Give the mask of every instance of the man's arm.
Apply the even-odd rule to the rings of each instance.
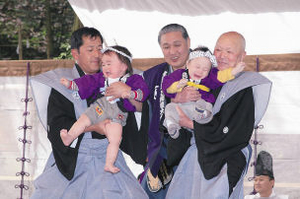
[[[239,156],[238,162],[242,164],[235,164],[235,166],[228,168],[229,176],[229,177],[238,179],[243,169],[242,165],[245,163],[245,157],[241,154],[241,150],[248,145],[254,128],[254,101],[252,88],[250,87],[240,91],[229,98],[226,102],[222,104],[220,111],[214,115],[212,120],[208,123],[204,124],[199,124],[194,121],[194,131],[195,139],[198,151],[198,160],[201,166],[203,172],[206,179],[210,179],[218,174],[226,161],[229,165],[229,160],[235,156]]]
[[[76,147],[72,148],[64,145],[61,139],[60,134],[60,129],[70,129],[72,125],[76,122],[76,119],[74,107],[72,103],[56,90],[52,89],[49,98],[47,116],[47,121],[48,129],[47,127],[48,138],[51,143],[52,148],[56,164],[61,173],[68,179],[72,179],[75,170],[78,152],[79,144],[81,142],[78,142]],[[79,140],[83,139],[80,135]]]
[[[195,136],[207,143],[213,143],[216,147],[216,144],[222,142],[230,137],[235,138],[229,143],[233,145],[237,144],[241,144],[241,142],[249,141],[248,139],[250,138],[254,127],[254,101],[252,89],[251,87],[245,89],[240,91],[232,96],[225,102],[223,103],[219,112],[214,115],[212,121],[206,124],[199,124],[194,121],[194,131],[201,131],[202,133],[197,136]]]
[[[137,112],[141,112],[142,110],[142,102],[139,102],[135,100],[131,99],[129,99],[130,103],[134,106],[135,106]]]
[[[129,92],[131,89],[131,87],[126,84],[122,82],[116,82],[112,84],[106,89],[105,93],[106,91],[105,95],[108,96],[113,96],[113,97],[112,101],[113,100],[117,98],[122,98],[122,94],[126,92]]]
[[[106,96],[112,96],[114,97],[110,99],[112,100],[118,98],[122,98],[124,93],[130,93],[131,89],[131,87],[126,84],[122,82],[115,82],[108,87],[106,91]],[[143,111],[142,110],[142,103],[133,99],[128,99],[133,106],[135,106],[136,110],[139,112]]]
[[[201,95],[197,89],[193,87],[185,87],[182,91],[177,93],[174,99],[172,99],[172,102],[179,103],[183,103],[191,101],[196,101],[200,99],[201,97]]]

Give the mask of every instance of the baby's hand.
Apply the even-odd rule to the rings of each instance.
[[[185,85],[186,87],[186,85],[188,81],[187,79],[181,79],[178,84],[177,87],[178,88],[183,88]]]
[[[67,88],[71,87],[70,86],[70,83],[71,81],[65,78],[61,78],[60,81],[60,83],[66,87]]]
[[[235,76],[239,73],[243,71],[246,65],[245,62],[240,62],[233,68],[232,73],[232,75]]]

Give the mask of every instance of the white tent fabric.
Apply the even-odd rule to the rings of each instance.
[[[149,0],[142,1],[134,0],[130,1],[118,0],[88,0],[84,1],[76,0],[68,0],[84,25],[94,27],[100,30],[109,46],[116,44],[127,46],[135,58],[162,57],[157,40],[157,36],[160,29],[165,25],[169,23],[180,23],[186,27],[190,35],[192,48],[197,47],[199,45],[205,45],[212,49],[218,36],[225,31],[235,30],[243,34],[247,41],[247,54],[272,54],[293,53],[300,52],[300,26],[298,25],[300,18],[300,3],[296,0],[288,0],[284,1],[280,0],[265,1],[257,0],[250,1],[232,0],[215,0],[209,1],[187,0],[157,0],[153,1]]]

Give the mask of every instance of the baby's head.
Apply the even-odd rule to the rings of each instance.
[[[116,46],[110,46],[102,50],[103,55],[102,58],[102,63],[101,65],[103,73],[105,77],[114,78],[118,78],[128,73],[131,75],[133,73],[133,69],[131,64],[132,60],[132,56],[128,49],[122,46],[114,45]]]
[[[193,80],[200,80],[208,76],[209,73],[211,69],[211,67],[216,67],[217,65],[217,63],[215,57],[207,47],[198,47],[190,52],[188,61],[187,62],[187,67],[189,75],[189,78]]]

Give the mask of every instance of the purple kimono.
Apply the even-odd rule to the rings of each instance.
[[[81,98],[81,99],[85,99],[91,96],[94,98],[96,98],[98,94],[101,94],[100,88],[106,87],[105,86],[106,78],[104,77],[102,72],[91,75],[87,75],[80,78],[74,80],[77,85],[79,89],[79,94]],[[141,101],[142,102],[147,98],[149,94],[149,90],[146,83],[145,82],[141,76],[136,74],[132,74],[134,75],[129,76],[126,81],[125,83],[129,86],[130,86],[133,91],[141,90],[143,94]],[[123,107],[128,111],[134,112],[136,109],[130,102],[128,99],[123,99]]]
[[[171,86],[173,83],[182,79],[182,73],[186,71],[185,69],[178,69],[169,75],[165,76],[162,84],[162,88],[164,93],[167,97],[173,98],[177,95],[175,94],[173,94],[167,93],[167,88]],[[225,83],[221,83],[217,78],[218,72],[219,71],[217,68],[213,67],[209,73],[207,77],[203,78],[201,81],[201,85],[203,85],[211,89],[215,89],[223,85]],[[199,93],[201,94],[202,99],[208,102],[213,103],[215,102],[215,97],[209,92],[199,89]]]

